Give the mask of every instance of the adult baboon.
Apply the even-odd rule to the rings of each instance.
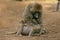
[[[43,33],[45,33],[45,29],[42,22],[42,5],[38,3],[32,3],[28,5],[25,9],[23,15],[24,13],[24,20],[20,22],[20,28],[18,29],[17,34],[18,35],[22,34],[22,35],[26,34],[24,35],[29,35],[30,36],[36,34],[34,33],[39,33],[39,35]]]
[[[15,0],[18,1],[24,1],[22,0]]]
[[[58,11],[60,6],[60,0],[58,0],[57,5],[56,11]]]

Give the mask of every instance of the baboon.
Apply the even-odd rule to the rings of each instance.
[[[22,0],[15,0],[18,1],[24,1]]]
[[[60,6],[60,0],[58,0],[57,5],[56,11],[58,11]]]
[[[24,19],[21,21],[20,22],[19,26],[20,24],[19,28],[20,27],[17,32],[17,35],[30,35],[28,36],[34,35],[38,35],[36,34],[40,35],[44,33],[45,33],[45,27],[43,26],[42,19],[42,5],[38,3],[31,3],[30,5],[29,3],[25,9],[23,15],[24,13]]]

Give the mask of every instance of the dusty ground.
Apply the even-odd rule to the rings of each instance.
[[[59,12],[54,12],[56,7],[56,5],[54,4],[42,4],[43,6],[43,21],[44,25],[47,29],[48,30],[48,34],[46,34],[39,36],[30,37],[24,36],[22,37],[14,35],[11,34],[7,35],[8,32],[13,32],[17,31],[18,26],[19,22],[20,19],[21,21],[23,12],[25,5],[28,3],[24,2],[19,2],[13,1],[15,2],[11,1],[13,2],[0,2],[0,40],[60,40],[60,12],[58,11]],[[47,9],[47,6],[46,5],[50,5]]]

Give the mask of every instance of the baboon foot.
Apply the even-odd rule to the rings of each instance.
[[[22,36],[20,33],[19,35],[15,34],[18,36]]]
[[[23,36],[21,34],[18,36]]]
[[[48,31],[44,30],[40,33],[42,34],[46,34],[47,32]]]

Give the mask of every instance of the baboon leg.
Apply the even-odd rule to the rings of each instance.
[[[44,26],[42,25],[40,25],[40,34],[45,34],[46,32],[46,30]]]
[[[23,30],[24,24],[21,22],[20,22],[16,35],[18,35],[22,36],[21,33]]]

